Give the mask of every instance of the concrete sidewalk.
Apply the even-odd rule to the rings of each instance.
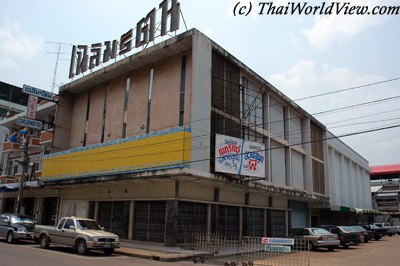
[[[179,247],[167,247],[157,243],[151,243],[135,241],[121,241],[121,248],[115,249],[115,253],[118,254],[146,259],[157,260],[166,262],[170,262],[182,260],[188,260],[192,259],[194,254],[193,250],[183,249]]]

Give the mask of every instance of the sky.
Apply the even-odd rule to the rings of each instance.
[[[359,7],[368,7],[368,13],[374,10],[387,11],[389,6],[400,6],[400,0],[307,1],[302,14],[288,14],[290,5],[304,5],[304,1],[271,1],[273,5],[259,1],[206,0],[180,0],[182,17],[178,34],[192,28],[196,28],[213,40],[295,102],[322,123],[334,134],[368,161],[370,165],[400,164],[400,126],[400,105],[400,15],[365,15],[349,14]],[[57,93],[59,86],[70,82],[68,76],[72,44],[91,44],[116,39],[129,30],[135,28],[137,22],[160,4],[162,0],[122,0],[106,1],[84,0],[55,1],[43,0],[22,0],[2,1],[0,12],[0,81],[21,87],[25,84]],[[333,9],[332,14],[323,14],[330,10],[320,13],[321,7]],[[333,7],[343,7],[339,15]],[[61,47],[58,59],[56,54]],[[378,130],[393,126],[395,128]]]

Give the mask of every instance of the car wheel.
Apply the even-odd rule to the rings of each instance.
[[[335,248],[333,247],[328,247],[329,252],[330,251],[334,251]]]
[[[345,247],[345,249],[349,248],[349,244],[343,244],[344,245],[342,245],[344,249]]]
[[[41,235],[39,240],[40,246],[41,248],[45,249],[49,248],[49,241],[50,243],[48,236],[44,234],[42,235]]]
[[[77,240],[75,248],[76,250],[79,255],[83,255],[87,253],[87,246],[85,241],[80,239],[78,240]]]
[[[14,243],[14,239],[13,232],[11,231],[9,231],[7,235],[7,238],[6,239],[7,243],[11,244]]]
[[[312,242],[309,242],[308,245],[308,251],[310,251],[314,250],[314,246]]]
[[[107,255],[111,255],[114,251],[114,248],[106,248],[108,249],[104,249],[104,253]]]

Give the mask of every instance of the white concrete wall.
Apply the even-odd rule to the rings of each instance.
[[[329,192],[330,200],[330,204],[336,206],[347,206],[353,208],[359,208],[372,209],[372,205],[369,176],[369,169],[368,162],[340,140],[332,139],[328,140],[329,150],[328,154],[329,168],[329,179],[330,187]]]
[[[212,56],[211,41],[205,36],[196,32],[193,36],[192,65],[191,102],[191,127],[192,131],[191,148],[191,161],[190,168],[196,170],[204,172],[208,174],[210,172],[209,165],[210,149],[209,151],[210,144],[211,118],[210,120],[211,110],[211,64]]]

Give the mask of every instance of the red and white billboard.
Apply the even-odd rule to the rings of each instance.
[[[248,176],[265,177],[265,146],[264,144],[236,138],[228,136],[216,134],[215,161],[215,171],[239,175]]]

